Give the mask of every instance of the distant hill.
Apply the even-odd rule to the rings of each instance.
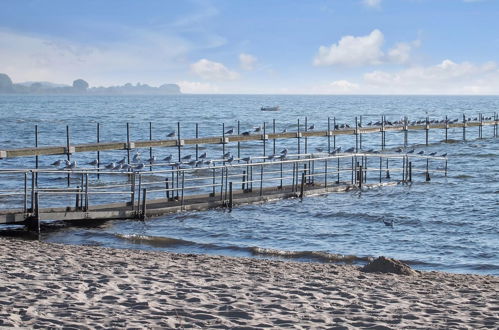
[[[57,84],[49,82],[31,82],[33,81],[18,83],[14,84],[7,74],[0,73],[0,93],[29,94],[87,94],[110,95],[168,95],[181,94],[180,86],[173,84],[166,84],[156,87],[138,83],[135,86],[130,83],[121,86],[101,87],[90,87],[88,83],[82,79],[75,80],[72,85]]]

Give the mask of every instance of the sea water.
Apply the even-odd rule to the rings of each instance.
[[[425,145],[424,131],[409,132],[409,144],[418,151],[448,153],[448,176],[437,175],[428,183],[421,174],[414,175],[414,184],[393,186],[306,198],[301,201],[294,199],[238,207],[229,212],[218,210],[172,214],[142,221],[118,220],[83,226],[59,226],[42,234],[41,239],[51,242],[190,253],[203,253],[253,257],[266,257],[306,261],[363,263],[373,257],[383,255],[403,260],[418,269],[499,275],[499,140],[493,137],[493,126],[483,127],[483,139],[478,139],[478,127],[467,128],[466,141],[462,141],[462,128],[453,128],[448,131],[450,143],[443,143],[445,130],[430,130],[430,146]],[[92,143],[96,141],[96,124],[100,123],[101,141],[126,141],[126,122],[129,122],[132,141],[149,139],[149,123],[153,122],[153,139],[163,139],[181,123],[181,138],[194,137],[197,122],[200,136],[222,135],[222,122],[226,129],[236,127],[239,119],[241,132],[266,123],[267,130],[272,131],[274,118],[277,131],[296,130],[298,118],[303,125],[306,116],[308,125],[314,124],[317,130],[327,130],[327,118],[352,125],[356,116],[364,122],[377,121],[385,114],[389,120],[397,120],[404,116],[414,119],[433,119],[475,117],[480,113],[491,117],[499,108],[499,97],[489,96],[314,96],[292,95],[211,95],[144,96],[35,96],[1,95],[0,100],[2,127],[0,134],[0,150],[34,146],[34,125],[38,125],[40,146],[66,145],[66,124],[70,127],[71,144]],[[34,157],[0,160],[0,168],[29,168],[34,166]],[[392,151],[403,145],[403,133],[387,133],[387,148]],[[380,134],[364,134],[363,149],[380,149]],[[125,151],[101,151],[102,163],[116,161],[126,155]],[[262,154],[261,141],[243,144],[242,154]],[[335,144],[345,149],[355,145],[355,136],[338,136]],[[327,138],[309,138],[308,149],[327,147]],[[80,165],[95,158],[95,153],[73,154]],[[203,146],[209,155],[221,157],[221,145]],[[296,148],[296,140],[277,140],[277,148]],[[39,165],[43,168],[62,156],[41,156]],[[154,148],[153,153],[161,158],[170,153],[175,154],[175,149]],[[280,112],[260,112],[260,106],[280,106]],[[12,188],[7,179],[1,182],[2,189]],[[9,208],[8,201],[0,198],[1,208]],[[228,144],[227,150],[235,151],[235,144]],[[192,146],[185,146],[185,152],[193,152]],[[383,224],[393,221],[393,227]]]

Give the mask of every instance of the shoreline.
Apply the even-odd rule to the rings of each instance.
[[[265,259],[159,252],[91,246],[65,245],[0,237],[0,326],[29,327],[51,327],[72,326],[81,328],[112,327],[160,327],[169,328],[200,327],[204,328],[267,327],[290,328],[294,327],[347,329],[375,327],[379,329],[405,328],[492,328],[499,324],[499,277],[491,275],[457,274],[432,271],[422,271],[413,276],[362,272],[359,266],[308,262],[281,261]]]

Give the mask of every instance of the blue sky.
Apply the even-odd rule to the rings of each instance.
[[[184,92],[193,93],[404,94],[499,94],[499,0],[319,0],[315,1],[273,0],[256,0],[126,1],[0,0],[0,72],[7,73],[15,82],[30,81],[48,81],[70,84],[75,78],[84,78],[92,87],[141,82],[156,86],[165,83],[178,83]]]

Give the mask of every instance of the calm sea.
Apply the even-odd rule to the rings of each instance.
[[[409,133],[409,143],[418,150],[449,154],[449,175],[434,177],[429,184],[418,176],[413,184],[307,198],[303,200],[287,200],[235,208],[231,213],[217,210],[169,215],[144,221],[111,221],[91,226],[61,226],[43,233],[42,240],[53,242],[191,253],[206,253],[239,256],[280,258],[296,260],[329,262],[339,259],[345,262],[364,262],[367,258],[383,255],[401,259],[419,269],[499,275],[499,144],[492,127],[483,127],[483,139],[478,140],[478,128],[468,128],[466,142],[462,141],[462,129],[449,129],[449,137],[454,143],[443,143],[444,131],[430,131],[430,146],[424,146],[424,132]],[[65,145],[67,124],[70,128],[72,144],[95,142],[97,121],[101,126],[101,141],[126,141],[126,122],[130,123],[132,140],[149,139],[149,122],[153,122],[153,138],[164,138],[180,121],[182,138],[194,137],[196,122],[201,136],[221,135],[223,122],[226,128],[236,127],[238,119],[242,130],[265,124],[271,128],[274,118],[277,130],[296,129],[297,119],[315,124],[316,129],[326,129],[328,116],[340,123],[353,123],[355,116],[363,116],[363,122],[376,121],[384,114],[392,121],[407,115],[411,119],[461,118],[463,113],[472,118],[481,113],[491,117],[499,108],[499,97],[475,96],[294,96],[235,95],[120,96],[16,96],[2,95],[0,99],[2,126],[0,133],[0,149],[34,146],[34,125],[39,127],[39,145]],[[34,157],[0,160],[0,168],[34,167]],[[403,134],[387,133],[388,148],[393,150],[403,144]],[[364,149],[379,149],[379,134],[364,135]],[[116,161],[124,156],[123,151],[101,153],[102,162]],[[337,137],[336,143],[345,149],[355,145],[353,136]],[[245,146],[244,154],[261,154],[260,144],[255,143]],[[74,155],[80,164],[90,161],[96,155],[90,153]],[[309,139],[309,148],[324,147],[325,138]],[[260,112],[260,106],[280,105],[281,112]],[[46,167],[59,157],[41,157],[41,166]],[[211,155],[221,153],[220,146],[208,146],[206,150]],[[154,152],[160,158],[174,151],[156,148]],[[280,141],[278,147],[294,147],[294,141]],[[11,188],[13,183],[3,178],[1,189]],[[10,207],[7,198],[0,198],[0,208]],[[393,228],[384,225],[383,220],[394,222]]]

